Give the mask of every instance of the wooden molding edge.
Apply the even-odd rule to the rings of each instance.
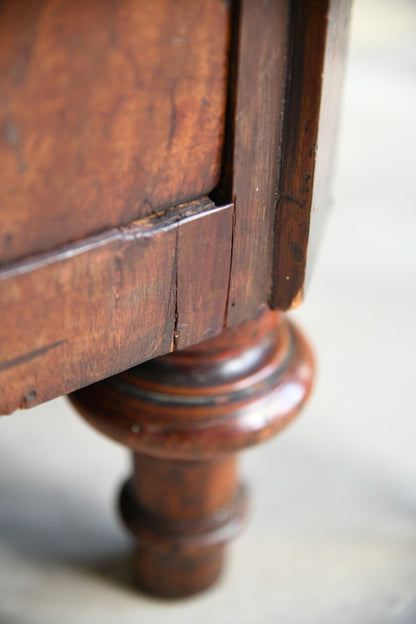
[[[18,408],[28,407],[72,391],[119,372],[150,358],[197,343],[221,332],[225,320],[229,282],[233,205],[216,207],[208,198],[204,197],[121,227],[115,228],[45,253],[10,264],[0,270],[0,413],[10,413]]]

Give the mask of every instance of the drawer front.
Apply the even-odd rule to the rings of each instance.
[[[230,9],[224,1],[192,2],[185,0],[122,0],[115,2],[104,0],[39,1],[3,0],[0,10],[0,263],[54,248],[64,243],[134,220],[207,193],[217,184],[220,171],[227,83],[227,55],[229,43]]]

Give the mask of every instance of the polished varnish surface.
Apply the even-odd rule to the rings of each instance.
[[[300,303],[304,284],[312,212],[321,213],[327,197],[327,163],[332,162],[332,140],[338,91],[340,60],[343,56],[348,4],[336,0],[256,2],[186,2],[125,0],[115,3],[88,0],[66,3],[49,0],[34,3],[4,1],[0,7],[1,122],[0,255],[0,414],[36,404],[79,388],[161,354],[194,344],[254,317],[266,305],[284,310]]]
[[[229,6],[221,0],[190,2],[186,0],[122,0],[115,2],[104,0],[39,1],[3,0],[0,4],[0,262],[40,252],[113,226],[123,224],[207,193],[217,184],[220,171],[225,116],[229,31]]]
[[[73,390],[133,366],[138,362],[205,339],[221,331],[226,317],[228,280],[228,269],[231,259],[232,206],[217,207],[206,197],[155,216],[66,246],[60,250],[9,266],[0,272],[0,346],[0,413],[9,413],[20,407],[27,407]]]
[[[298,330],[279,312],[299,304],[303,294],[312,212],[321,212],[326,199],[339,87],[339,63],[345,49],[348,3],[341,0],[236,0],[232,2],[172,0],[89,0],[29,2],[6,0],[0,4],[0,116],[2,131],[0,138],[0,367],[0,414],[69,392],[76,407],[95,427],[133,449],[134,471],[121,493],[121,515],[137,539],[133,569],[140,586],[161,596],[183,596],[210,586],[220,574],[225,543],[239,532],[245,515],[246,493],[236,474],[235,453],[276,433],[298,413],[312,388],[313,362],[309,347]]]
[[[130,447],[134,454],[134,475],[122,490],[121,509],[124,520],[138,540],[133,562],[134,574],[141,587],[153,593],[172,597],[191,594],[212,584],[220,574],[225,544],[240,531],[246,511],[246,493],[236,475],[235,452],[262,441],[281,430],[298,412],[310,392],[313,378],[313,359],[309,348],[300,332],[279,313],[265,309],[257,318],[194,347],[158,358],[72,394],[71,402],[95,427]]]

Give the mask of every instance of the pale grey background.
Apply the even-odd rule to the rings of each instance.
[[[0,624],[110,624],[178,622],[260,624],[353,624],[416,623],[416,557],[415,362],[416,258],[415,223],[416,2],[401,0],[356,0],[339,146],[338,171],[334,192],[336,204],[304,307],[294,315],[307,331],[319,356],[319,374],[316,391],[301,419],[275,441],[245,454],[241,469],[254,492],[250,527],[231,549],[228,570],[220,585],[202,596],[182,603],[161,603],[133,591],[127,583],[123,566],[131,543],[114,514],[113,503],[117,489],[129,468],[127,452],[85,425],[62,399],[0,421]]]

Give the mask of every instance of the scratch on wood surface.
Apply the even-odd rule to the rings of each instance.
[[[172,83],[170,91],[171,108],[170,125],[169,133],[168,138],[168,143],[167,145],[169,151],[171,148],[176,127],[176,118],[177,114],[175,97],[176,93],[177,79],[175,79]]]
[[[6,370],[13,367],[27,362],[46,353],[47,352],[67,342],[67,340],[62,340],[50,344],[13,359],[4,362],[0,364],[0,371]]]

